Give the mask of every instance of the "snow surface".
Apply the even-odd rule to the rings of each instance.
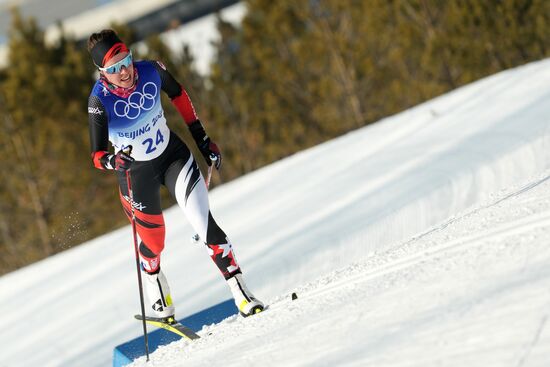
[[[550,59],[499,73],[374,124],[280,161],[213,190],[210,197],[213,214],[232,240],[251,290],[272,306],[264,313],[245,320],[234,317],[200,331],[204,338],[189,345],[183,340],[154,352],[150,366],[278,365],[445,366],[547,366],[550,360],[550,248]],[[139,308],[130,226],[121,229],[0,278],[0,344],[2,348],[0,366],[109,366],[113,347],[141,334],[141,325],[131,317]],[[166,211],[167,247],[163,255],[163,268],[169,279],[179,318],[229,298],[230,292],[202,246],[189,243],[194,232],[176,206]],[[288,299],[291,291],[299,293],[296,302]]]
[[[219,324],[203,328],[200,340],[194,342],[180,341],[161,348],[152,354],[150,363],[145,363],[145,356],[131,365],[136,366],[309,366],[546,366],[550,363],[550,255],[550,176],[546,175],[525,186],[517,188],[501,199],[462,214],[424,234],[392,250],[372,254],[363,260],[320,277],[316,281],[295,287],[299,298],[293,302],[289,297],[275,299],[267,311],[252,318],[231,317]]]

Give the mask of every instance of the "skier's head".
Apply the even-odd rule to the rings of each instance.
[[[110,83],[118,87],[129,88],[134,85],[135,79],[133,63],[131,51],[127,47],[120,39],[114,31],[109,28],[98,33],[93,33],[88,40],[88,50],[90,53],[93,61],[103,77]]]

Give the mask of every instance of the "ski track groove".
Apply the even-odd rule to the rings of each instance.
[[[542,319],[532,341],[526,348],[526,350],[524,354],[519,361],[517,365],[517,367],[521,367],[524,365],[528,358],[533,348],[538,342],[541,334],[546,324],[548,318],[548,314],[546,314]]]
[[[375,253],[345,267],[325,275],[312,282],[300,285],[296,288],[276,297],[266,304],[265,317],[269,313],[292,304],[291,293],[296,292],[299,300],[311,300],[344,289],[348,289],[371,280],[385,277],[442,257],[448,258],[450,255],[485,245],[489,242],[523,234],[533,230],[550,226],[550,208],[544,207],[537,211],[523,214],[522,210],[527,204],[540,202],[546,196],[536,195],[524,195],[549,180],[550,175],[543,178],[532,181],[516,190],[505,191],[488,203],[482,204],[460,214],[427,231],[383,252]],[[460,226],[461,222],[470,222],[476,215],[483,214],[487,209],[491,221],[472,232],[455,233],[454,238],[447,239],[438,234],[455,225]],[[519,358],[514,365],[520,367],[526,366],[548,323],[549,314],[545,314],[539,321],[538,325]],[[237,315],[233,315],[217,324],[207,326],[198,332],[203,340],[192,344],[199,348],[204,343],[210,343],[210,339],[221,331],[222,335],[227,324],[245,322]],[[490,213],[500,212],[499,205],[506,207],[519,206],[513,217],[494,217]],[[188,341],[183,347],[188,347]]]
[[[299,289],[295,290],[299,299],[310,299],[330,293],[343,287],[352,287],[364,282],[406,269],[445,254],[450,254],[482,245],[492,238],[516,235],[541,227],[550,227],[550,209],[505,222],[473,234],[460,237],[438,245],[434,245],[411,255],[403,255],[388,263],[379,265],[374,264],[372,270],[364,272],[359,269],[359,273],[347,275],[334,279],[333,274],[319,279],[319,280],[305,285]],[[476,207],[469,211],[451,219],[436,227],[418,236],[412,238],[408,241],[383,253],[375,254],[374,257],[381,255],[384,259],[391,258],[386,255],[398,250],[404,250],[409,252],[416,251],[409,246],[431,234],[439,232],[453,224],[472,216],[481,211],[492,208],[506,201],[524,194],[532,190],[550,179],[550,175],[524,185],[520,188],[499,198],[488,204]],[[278,309],[293,302],[290,294],[295,291],[289,291],[287,295],[277,297],[271,302],[267,304],[266,312]],[[525,354],[518,362],[518,367],[522,366],[545,326],[548,317],[545,317],[541,322],[538,332]],[[235,322],[239,316],[234,314],[223,321],[229,322]],[[213,332],[213,328],[198,334],[207,338]],[[368,257],[360,263],[367,263],[373,257]]]
[[[542,318],[536,332],[528,346],[525,347],[525,351],[521,357],[518,361],[516,367],[523,367],[525,363],[528,359],[533,349],[538,343],[541,335],[546,326],[549,317],[549,313],[547,311]],[[550,309],[550,299],[547,303],[546,309]]]
[[[550,226],[550,210],[548,210],[505,223],[476,234],[451,240],[450,242],[434,246],[430,248],[422,250],[422,253],[409,256],[402,257],[386,265],[380,266],[373,270],[366,273],[361,273],[330,282],[321,288],[307,292],[301,297],[306,299],[329,293],[336,289],[343,287],[350,286],[370,280],[402,270],[431,259],[444,253],[448,254],[481,245],[490,238],[515,235],[540,227]]]

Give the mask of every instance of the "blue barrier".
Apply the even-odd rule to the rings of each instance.
[[[230,316],[237,314],[238,311],[232,299],[230,299],[194,314],[179,320],[181,323],[196,332],[202,329],[203,326],[219,322]],[[130,363],[135,359],[145,355],[143,335],[134,339],[115,347],[113,358],[113,367],[121,367]],[[162,329],[157,329],[148,333],[148,342],[150,354],[160,346],[168,344],[181,338],[173,333]]]

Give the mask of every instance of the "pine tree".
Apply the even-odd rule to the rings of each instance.
[[[63,37],[56,45],[46,45],[43,33],[32,19],[25,20],[15,11],[9,42],[9,58],[10,66],[5,72],[5,77],[0,88],[2,121],[2,149],[5,156],[11,158],[2,166],[4,185],[0,188],[4,209],[0,223],[3,236],[1,246],[7,249],[16,261],[8,264],[3,264],[2,271],[8,271],[13,268],[55,253],[80,242],[114,225],[110,215],[112,208],[96,199],[107,193],[105,180],[94,180],[89,150],[87,122],[87,97],[92,81],[93,70],[84,51],[78,50],[74,41]],[[115,195],[115,189],[108,192]]]
[[[550,2],[545,0],[407,0],[327,0],[293,1],[246,0],[248,12],[241,25],[236,26],[217,18],[221,39],[215,44],[217,53],[207,81],[193,70],[193,59],[184,44],[182,53],[173,54],[158,36],[148,38],[146,54],[133,49],[135,57],[162,61],[188,92],[209,134],[221,147],[224,159],[223,180],[228,180],[301,150],[365,125],[490,74],[550,56]],[[88,54],[72,39],[64,37],[54,45],[45,44],[43,33],[32,20],[23,19],[15,12],[9,42],[10,67],[0,72],[0,154],[5,158],[0,169],[4,181],[0,188],[0,242],[2,273],[11,270],[127,223],[120,210],[115,178],[109,173],[93,169],[90,161],[86,102],[96,74]],[[182,136],[197,157],[201,157],[177,111],[162,97],[170,127]],[[127,44],[133,44],[132,30],[124,25],[112,25]]]

